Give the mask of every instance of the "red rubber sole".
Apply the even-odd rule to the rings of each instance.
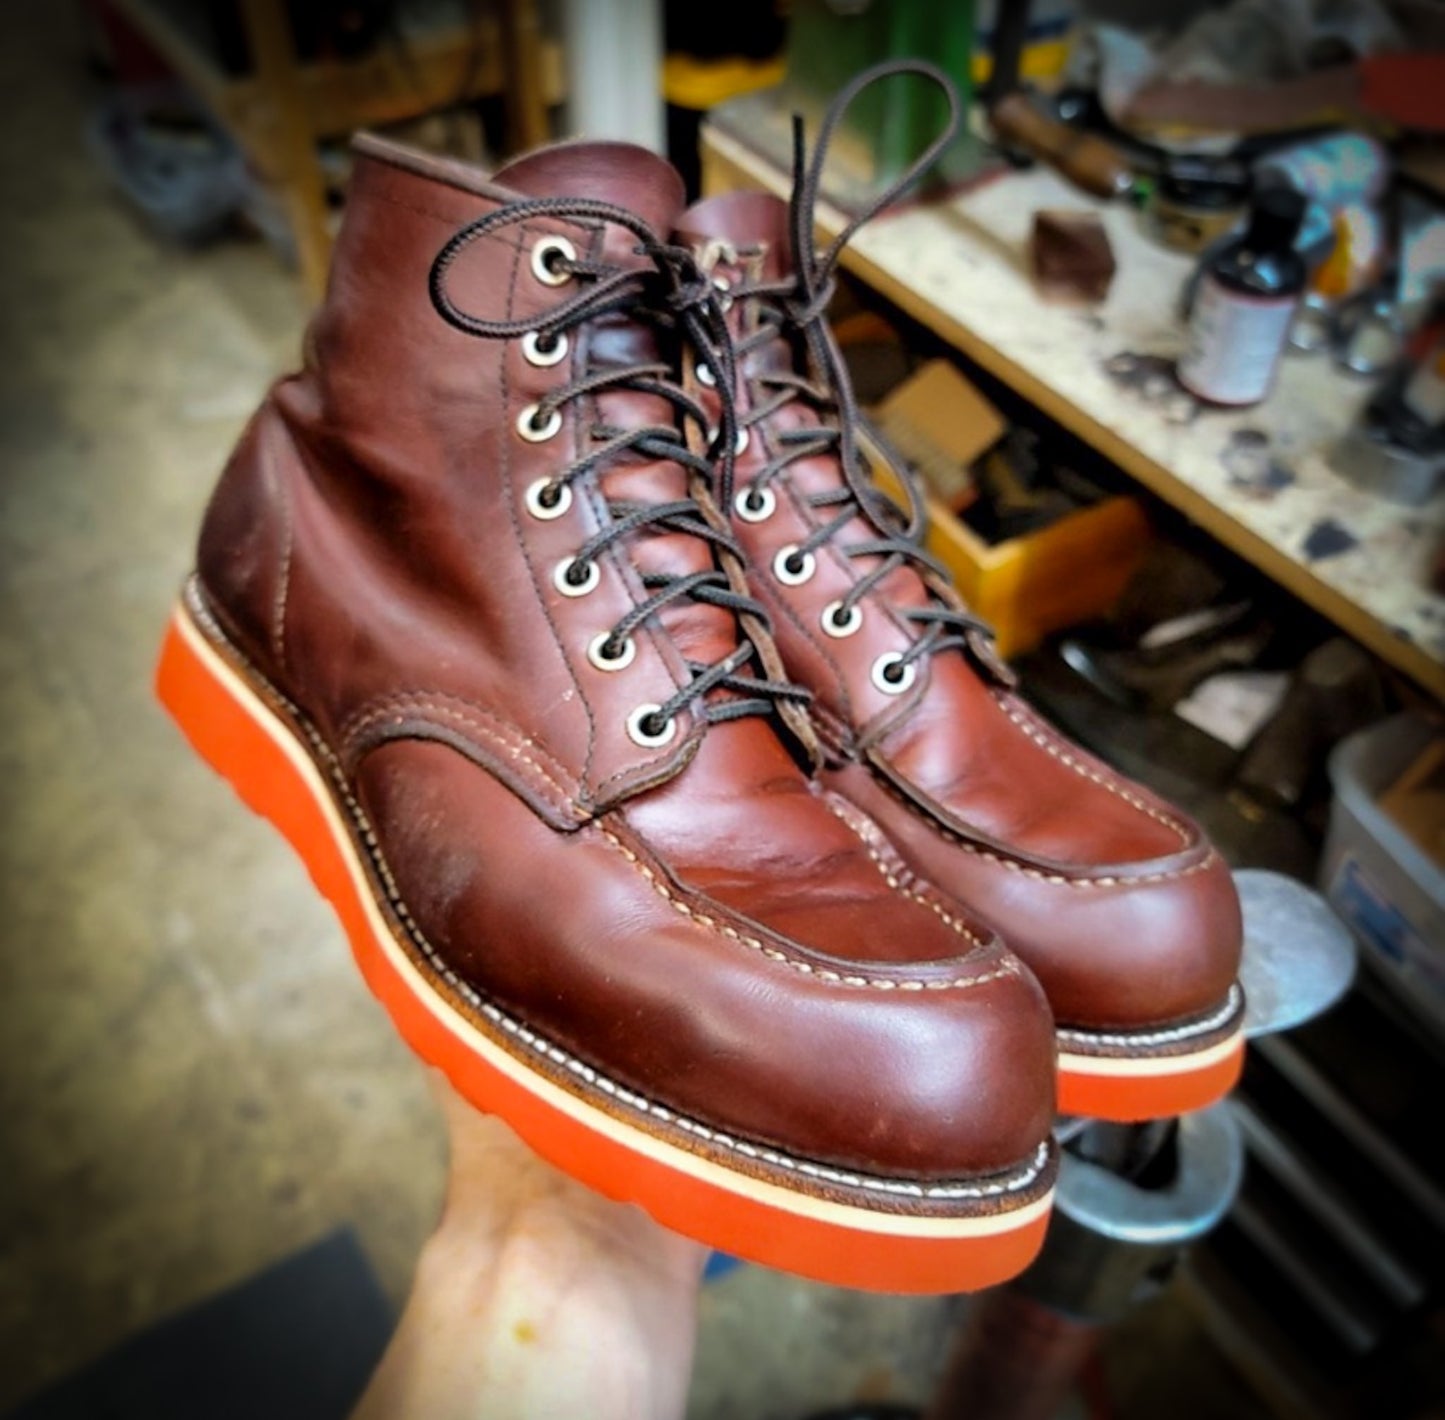
[[[1237,1083],[1244,1063],[1245,1041],[1238,1032],[1204,1049],[1184,1056],[1101,1057],[1072,1053],[1061,1047],[1058,1080],[1058,1108],[1061,1113],[1129,1123],[1173,1116],[1206,1107],[1221,1099]]]
[[[878,1211],[792,1189],[725,1166],[647,1132],[564,1088],[494,1040],[433,988],[394,936],[371,890],[365,869],[320,770],[290,728],[268,708],[211,644],[182,604],[168,628],[157,669],[156,694],[200,756],[287,839],[339,916],[363,976],[409,1046],[424,1061],[439,1068],[475,1107],[503,1118],[535,1152],[577,1180],[615,1200],[637,1203],[662,1225],[742,1258],[832,1284],[896,1293],[954,1293],[993,1285],[1022,1272],[1042,1246],[1053,1191],[992,1213],[956,1217]]]

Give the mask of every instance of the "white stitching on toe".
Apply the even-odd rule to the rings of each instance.
[[[1184,825],[1175,817],[1152,806],[1125,788],[1115,780],[1100,773],[1070,754],[1059,742],[1034,720],[1012,703],[1007,703],[996,694],[995,700],[1008,717],[1029,739],[1076,773],[1103,788],[1142,813],[1173,831],[1187,847],[1193,840]]]
[[[1080,889],[1142,886],[1183,879],[1212,868],[1219,859],[1212,846],[1199,861],[1179,869],[1143,874],[1068,875],[1044,871],[975,844],[940,821],[938,817],[908,798],[885,777],[877,775],[877,782],[911,813],[925,820],[931,829],[966,852],[1022,876],[1056,885]]]
[[[997,968],[973,975],[940,980],[845,975],[793,956],[739,931],[730,924],[718,921],[696,910],[677,896],[650,866],[608,829],[598,824],[597,830],[642,876],[659,896],[677,911],[691,920],[794,970],[829,982],[884,991],[962,988],[980,985],[1017,974],[1018,968],[1011,959]],[[935,907],[940,916],[962,935],[968,935],[963,927]],[[890,885],[908,894],[908,889],[890,879]]]

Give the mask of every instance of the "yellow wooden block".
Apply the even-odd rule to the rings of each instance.
[[[968,605],[995,629],[1000,655],[1010,657],[1029,651],[1050,633],[1104,615],[1118,598],[1138,564],[1150,536],[1147,517],[1138,501],[1121,495],[1081,509],[1036,532],[991,546],[942,505],[928,498],[928,550],[947,566]],[[900,502],[906,497],[897,473],[863,440],[878,485]]]

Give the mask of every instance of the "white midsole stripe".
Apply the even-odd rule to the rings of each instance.
[[[1236,1032],[1202,1051],[1181,1055],[1137,1057],[1107,1057],[1061,1052],[1059,1056],[1059,1070],[1070,1074],[1121,1077],[1171,1076],[1201,1070],[1227,1058],[1239,1049],[1243,1031]]]
[[[176,610],[175,621],[180,634],[210,672],[287,757],[323,814],[344,861],[376,942],[411,994],[467,1049],[551,1107],[626,1148],[732,1194],[744,1196],[771,1208],[858,1231],[917,1238],[983,1237],[1025,1228],[1049,1211],[1053,1190],[1028,1205],[995,1215],[972,1218],[934,1218],[882,1213],[801,1194],[732,1170],[630,1126],[561,1088],[545,1076],[530,1070],[483,1033],[438,994],[396,940],[377,903],[345,825],[316,764],[292,734],[216,652],[183,609]]]

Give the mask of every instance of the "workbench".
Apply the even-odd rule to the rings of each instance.
[[[1204,409],[1189,423],[1172,422],[1163,405],[1126,386],[1105,367],[1122,352],[1169,358],[1179,354],[1185,337],[1177,306],[1191,259],[1163,248],[1143,231],[1141,214],[1126,205],[1098,203],[1044,168],[992,176],[944,200],[903,206],[872,221],[855,236],[842,260],[847,270],[1112,461],[1123,471],[1435,696],[1445,700],[1445,598],[1429,589],[1429,566],[1445,535],[1445,498],[1418,509],[1386,502],[1347,483],[1331,466],[1334,446],[1357,417],[1371,384],[1338,368],[1325,354],[1287,356],[1274,391],[1263,404],[1240,412]],[[1042,303],[1027,272],[1027,242],[1037,209],[1096,209],[1107,228],[1119,268],[1107,301],[1095,310]],[[733,133],[712,122],[702,130],[703,188],[708,195],[743,187],[788,194],[789,176]],[[844,222],[838,211],[819,204],[819,232],[831,236]]]

